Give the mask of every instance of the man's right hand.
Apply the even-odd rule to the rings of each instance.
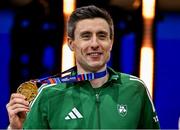
[[[26,112],[30,111],[29,110],[29,102],[25,100],[25,96],[22,95],[17,93],[13,93],[15,94],[12,94],[9,102],[6,106],[8,113],[9,117],[10,127],[12,129],[21,129],[24,121],[26,117]]]

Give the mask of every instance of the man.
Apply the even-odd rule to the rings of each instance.
[[[10,101],[7,105],[7,109],[9,114],[10,128],[25,128],[30,129],[35,128],[47,129],[51,128],[56,129],[90,129],[119,129],[121,128],[126,129],[131,128],[135,129],[139,128],[143,129],[146,128],[150,129],[154,128],[158,129],[159,125],[158,120],[152,101],[146,88],[143,82],[136,77],[129,75],[117,72],[107,66],[107,63],[110,57],[110,53],[112,48],[114,35],[113,22],[109,14],[105,11],[94,6],[87,6],[76,9],[72,14],[68,22],[68,43],[71,50],[74,51],[76,60],[76,67],[71,70],[71,76],[60,79],[62,83],[48,84],[42,85],[39,89],[39,93],[29,107],[29,103],[25,101],[25,97],[20,94],[12,94]]]

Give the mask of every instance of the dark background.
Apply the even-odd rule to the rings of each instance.
[[[1,0],[0,3],[0,80],[0,128],[6,128],[8,125],[8,118],[6,108],[5,106],[9,100],[10,94],[16,91],[19,84],[28,80],[43,77],[61,72],[61,52],[63,40],[64,24],[62,0]],[[153,36],[155,54],[154,87],[154,93],[153,97],[155,106],[157,111],[162,129],[178,129],[178,121],[180,117],[180,85],[179,81],[180,65],[179,53],[180,47],[180,0],[175,0],[171,1],[167,0],[159,0],[156,4],[156,14],[153,28],[154,30]],[[79,7],[85,5],[95,4],[108,10],[113,18],[115,27],[115,38],[114,45],[110,62],[108,64],[116,70],[119,71],[139,76],[139,71],[140,49],[142,40],[143,30],[142,14],[141,4],[138,6],[133,6],[133,2],[142,0],[92,0],[89,2],[86,0],[77,0],[76,6]]]

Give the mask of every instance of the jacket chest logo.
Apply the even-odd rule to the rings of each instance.
[[[127,114],[128,110],[127,105],[121,104],[122,105],[117,104],[117,109],[120,115],[120,116],[125,117]]]
[[[65,118],[65,120],[71,120],[74,119],[72,120],[77,119],[83,118],[83,117],[79,111],[78,112],[77,108],[74,107],[68,114]]]

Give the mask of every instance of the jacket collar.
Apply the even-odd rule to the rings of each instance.
[[[120,78],[120,73],[115,71],[115,70],[110,67],[107,67],[107,70],[109,74],[109,77],[108,82],[113,81],[119,81],[119,83],[121,83]],[[72,73],[71,71],[71,76],[73,76],[77,74],[77,69],[76,65],[73,69]]]

